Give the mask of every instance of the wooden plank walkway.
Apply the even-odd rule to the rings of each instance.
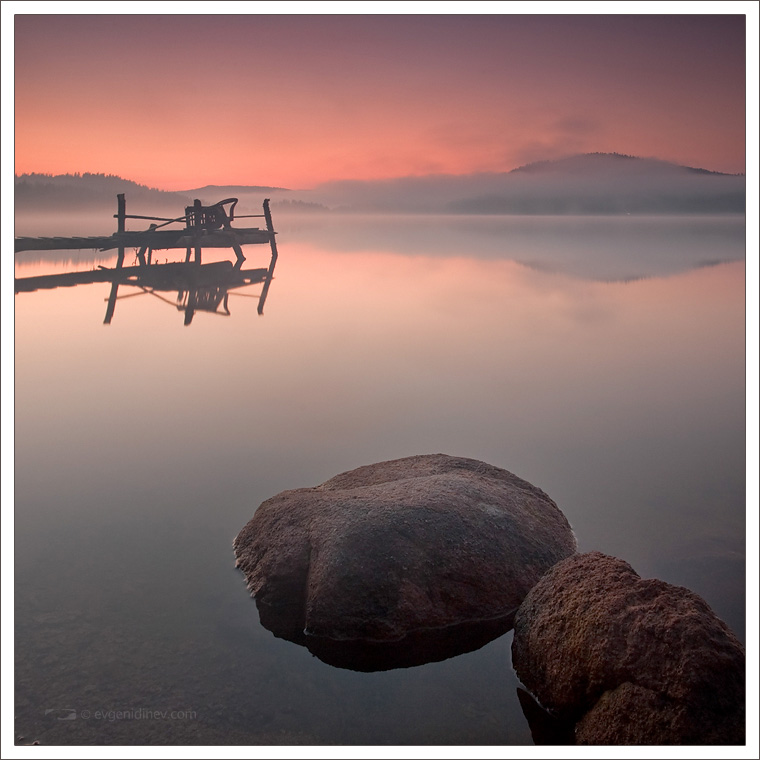
[[[201,234],[192,234],[187,230],[126,231],[108,236],[78,237],[17,237],[14,241],[14,252],[50,250],[76,250],[93,249],[103,251],[121,248],[139,248],[146,247],[155,250],[195,247],[210,248],[229,248],[238,245],[271,243],[274,233],[257,228],[239,228],[241,229],[205,231]]]

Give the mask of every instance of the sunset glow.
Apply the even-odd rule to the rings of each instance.
[[[582,152],[615,152],[648,156],[729,173],[745,171],[745,16],[713,16],[337,15],[15,15],[15,173],[98,172],[116,174],[155,187],[177,190],[209,184],[256,184],[303,189],[331,179],[366,179],[425,174],[509,170],[527,162]]]

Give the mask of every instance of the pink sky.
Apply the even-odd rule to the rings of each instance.
[[[184,189],[209,184],[258,184],[304,189],[329,179],[367,179],[419,174],[509,170],[527,162],[581,152],[615,152],[654,157],[728,173],[745,172],[745,16],[374,15],[16,15],[15,20],[15,173],[104,172],[165,189]]]

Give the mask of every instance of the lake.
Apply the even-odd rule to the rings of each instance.
[[[19,744],[201,744],[522,745],[533,743],[517,697],[508,633],[474,652],[417,667],[365,674],[332,666],[264,629],[233,558],[232,541],[262,501],[286,489],[312,486],[363,464],[435,452],[479,459],[508,470],[548,492],[571,522],[581,551],[598,550],[627,560],[641,574],[693,589],[745,641],[745,242],[743,217],[369,217],[277,214],[279,260],[262,315],[257,314],[259,285],[234,290],[216,313],[196,310],[189,325],[176,295],[121,286],[110,324],[103,325],[111,284],[102,282],[15,295],[15,563],[16,737]],[[16,278],[115,265],[112,252],[17,253]],[[92,219],[17,219],[16,235],[110,234],[115,222],[106,214]],[[246,266],[268,266],[269,248],[248,246]],[[159,262],[181,260],[177,252],[158,252]]]

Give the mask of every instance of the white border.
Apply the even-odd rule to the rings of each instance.
[[[743,748],[625,748],[519,747],[509,753],[533,758],[602,757],[636,758],[649,755],[672,758],[758,758],[758,686],[758,507],[760,500],[758,485],[758,395],[760,388],[758,369],[759,320],[758,297],[759,206],[758,121],[758,8],[757,2],[591,2],[570,4],[565,2],[285,2],[274,0],[270,2],[187,2],[180,4],[172,2],[2,2],[2,125],[1,138],[2,174],[0,178],[2,225],[2,297],[0,301],[0,321],[2,336],[1,432],[2,436],[2,700],[2,756],[9,758],[39,757],[126,758],[134,756],[135,748],[111,747],[15,747],[13,743],[13,502],[13,386],[14,300],[10,286],[13,275],[11,257],[13,230],[13,15],[20,13],[175,14],[179,6],[183,13],[351,14],[522,14],[745,14],[747,18],[747,325],[747,462],[748,616],[747,620],[748,724],[747,746]],[[456,748],[447,747],[317,748],[267,747],[256,753],[269,757],[352,757],[381,758],[401,753],[408,757],[454,758],[463,757],[504,758],[504,747]],[[157,757],[224,757],[230,754],[220,747],[151,747],[151,754]]]

